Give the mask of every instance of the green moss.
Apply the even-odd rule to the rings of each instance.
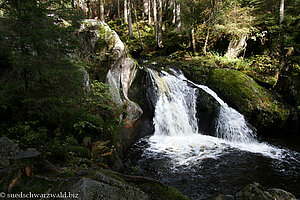
[[[91,153],[90,150],[84,147],[80,146],[71,146],[67,147],[69,151],[75,152],[74,153],[78,156],[84,158],[90,158]]]
[[[149,194],[149,193],[151,194],[150,199],[171,200],[169,199],[176,200],[189,200],[189,198],[183,195],[176,189],[172,187],[168,186],[156,181],[152,181],[154,182],[149,182],[138,184],[139,187],[144,191]]]
[[[166,185],[158,181],[140,177],[132,178],[128,178],[128,176],[122,174],[116,173],[112,171],[103,169],[97,169],[89,173],[89,177],[93,179],[97,179],[97,175],[94,173],[99,172],[109,177],[119,181],[125,184],[129,184],[140,189],[150,196],[150,199],[168,200],[172,199],[173,200],[189,200],[189,198],[183,195],[176,189],[172,187]]]
[[[246,74],[252,78],[258,83],[263,86],[269,87],[273,87],[276,83],[276,81],[277,81],[275,77],[271,76],[264,75],[257,73],[253,71],[247,71]]]
[[[257,84],[254,80],[243,73],[235,70],[223,69],[216,69],[210,72],[208,85],[214,90],[227,102],[233,107],[234,107],[247,117],[257,128],[261,127],[270,126],[277,126],[281,127],[287,119],[289,115],[289,110],[285,108],[283,104],[278,101],[270,91],[264,88]]]

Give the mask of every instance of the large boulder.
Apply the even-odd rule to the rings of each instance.
[[[216,99],[202,89],[199,88],[198,92],[197,103],[197,116],[198,126],[200,133],[204,134],[208,134],[214,136],[215,136],[216,129],[217,117],[219,116],[220,106]]]
[[[154,199],[167,200],[172,199],[183,200],[187,200],[190,198],[185,197],[177,190],[160,182],[153,179],[139,176],[131,176],[118,173],[109,170],[100,169],[91,171],[87,170],[87,174],[79,180],[76,180],[75,184],[70,178],[64,185],[64,189],[74,194],[78,194],[78,198],[83,200],[87,199],[120,200],[143,200]]]
[[[142,116],[143,111],[139,105],[129,99],[128,95],[130,87],[135,79],[138,68],[136,63],[130,56],[126,49],[124,44],[120,39],[117,33],[111,29],[106,23],[92,19],[86,19],[88,20],[83,20],[80,28],[78,32],[80,40],[81,49],[79,53],[81,57],[91,68],[90,73],[92,73],[94,77],[110,85],[109,90],[113,100],[119,108],[125,111],[123,115],[119,116],[124,120],[125,124],[121,131],[121,136],[124,140],[122,141],[123,147],[127,147],[136,138],[131,136],[137,126],[138,120]]]
[[[280,75],[278,80],[276,84],[276,89],[277,89],[279,93],[283,94],[283,98],[289,103],[294,106],[300,106],[300,73],[296,73],[296,74],[287,75],[283,74]]]
[[[145,200],[149,199],[147,195],[143,192],[136,188],[132,187],[133,186],[122,184],[120,181],[117,185],[110,185],[106,183],[93,180],[89,178],[81,178],[73,187],[71,191],[73,192],[71,193],[77,193],[80,200],[99,200],[97,199],[106,200],[137,200],[135,199]],[[116,183],[112,182],[112,184]]]
[[[291,73],[290,71],[290,74],[285,73],[280,75],[275,87],[280,94],[281,94],[285,101],[295,107],[291,110],[291,114],[286,124],[285,129],[286,132],[292,134],[297,135],[299,138],[300,128],[300,73]]]
[[[288,192],[281,189],[277,189],[273,188],[271,189],[267,189],[263,188],[260,184],[256,183],[254,183],[246,186],[238,193],[236,195],[236,200],[296,200],[295,196],[292,194]]]
[[[249,121],[253,126],[257,128],[259,132],[272,132],[280,130],[283,126],[288,118],[290,113],[288,109],[274,97],[270,91],[262,87],[256,83],[253,79],[241,72],[235,70],[223,69],[215,69],[210,72],[209,77],[208,86],[214,90],[223,100],[243,114]]]
[[[148,69],[144,68],[139,69],[133,82],[128,93],[128,98],[137,103],[142,107],[143,113],[141,117],[133,124],[127,123],[126,127],[121,132],[123,140],[131,141],[126,144],[122,143],[127,147],[133,143],[132,142],[141,137],[148,135],[153,134],[154,130],[153,124],[154,108],[155,104],[153,104],[155,100],[152,100],[156,97],[153,91],[150,79],[147,74],[147,70]]]
[[[142,110],[139,105],[129,100],[128,95],[128,91],[135,77],[137,70],[136,62],[132,60],[126,50],[124,43],[120,39],[117,33],[111,29],[106,23],[92,19],[83,20],[83,21],[79,30],[80,44],[81,48],[80,55],[93,69],[95,76],[104,81],[104,80],[111,86],[110,91],[113,100],[118,106],[122,107],[127,106],[126,113],[124,122],[128,123],[132,123],[138,119],[142,114]]]
[[[11,140],[4,136],[0,138],[0,167],[5,167],[9,165],[9,159],[10,159],[15,156],[19,153],[21,152],[21,150],[18,146],[17,144],[16,144]]]

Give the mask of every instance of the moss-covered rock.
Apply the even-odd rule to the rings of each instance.
[[[254,79],[258,84],[266,88],[270,88],[274,86],[275,85],[277,80],[275,80],[277,79],[273,76],[264,75],[256,73],[253,71],[247,71],[246,74],[250,77]]]
[[[92,19],[83,20],[79,30],[80,42],[80,54],[89,66],[89,70],[92,79],[97,79],[100,81],[105,82],[109,85],[108,89],[111,96],[111,100],[115,103],[117,110],[121,110],[120,114],[118,117],[124,124],[120,123],[120,130],[116,131],[111,136],[110,140],[116,148],[116,151],[109,158],[118,161],[112,163],[119,163],[121,155],[117,156],[129,146],[128,144],[133,142],[135,138],[131,137],[133,129],[136,125],[138,120],[143,112],[139,105],[131,100],[128,96],[129,90],[136,76],[136,74],[139,69],[136,62],[130,56],[124,44],[117,33],[109,27],[106,23]],[[121,144],[126,143],[125,146]]]
[[[282,74],[279,78],[277,83],[276,85],[276,89],[282,94],[284,99],[289,103],[292,105],[299,107],[300,105],[300,73],[294,73],[296,74],[286,75]]]
[[[236,195],[236,200],[272,200],[276,199],[287,200],[296,200],[295,196],[292,194],[286,191],[279,189],[271,188],[273,189],[266,189],[263,187],[258,183],[254,183],[246,186],[238,193]]]
[[[188,64],[184,64],[181,66],[180,67],[184,73],[185,76],[190,80],[195,83],[199,84],[203,84],[205,85],[207,81],[208,77],[207,75],[209,74],[210,70],[209,68],[201,66],[202,65],[198,66],[193,65],[186,63]]]
[[[126,175],[118,173],[108,170],[101,170],[101,172],[96,174],[95,179],[103,181],[107,183],[117,181],[122,183],[129,184],[137,188],[142,191],[148,195],[149,199],[156,200],[156,199],[163,200],[188,200],[189,198],[183,195],[176,189],[170,186],[166,185],[159,181],[150,178],[138,176],[134,176]],[[103,175],[104,175],[105,179],[103,179]]]
[[[220,95],[223,100],[246,116],[246,117],[254,127],[255,126],[259,131],[273,131],[279,128],[282,128],[285,122],[289,116],[289,111],[283,104],[278,101],[270,91],[262,87],[256,83],[253,79],[241,72],[235,70],[223,69],[215,69],[210,72],[209,77],[208,85]]]
[[[184,196],[177,190],[158,181],[149,178],[137,176],[130,176],[118,173],[113,171],[100,168],[78,169],[76,170],[64,169],[64,171],[59,171],[53,170],[54,167],[49,163],[45,165],[45,160],[40,160],[39,162],[34,164],[32,168],[33,172],[29,173],[28,165],[19,165],[7,167],[0,170],[0,191],[6,191],[6,194],[26,194],[30,192],[36,194],[45,194],[49,193],[59,195],[63,198],[73,199],[101,199],[118,200],[122,199],[131,200],[139,199],[144,200],[148,199],[173,200],[188,200],[188,198]],[[75,195],[74,198],[71,197],[70,194]]]

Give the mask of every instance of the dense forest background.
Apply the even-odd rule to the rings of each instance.
[[[0,0],[0,7],[0,131],[1,135],[10,137],[22,147],[34,147],[43,153],[51,160],[88,166],[92,165],[88,145],[91,141],[108,141],[105,151],[110,155],[116,150],[114,144],[122,121],[119,116],[124,112],[124,108],[115,105],[108,91],[108,85],[94,73],[92,64],[86,62],[80,57],[79,42],[76,33],[80,26],[80,20],[87,18],[95,18],[105,22],[119,34],[127,49],[134,58],[154,61],[158,63],[171,62],[188,62],[196,68],[212,67],[236,69],[245,72],[271,90],[276,90],[279,94],[284,91],[275,87],[279,77],[285,75],[292,76],[300,72],[299,60],[300,20],[299,12],[300,4],[299,0],[172,0],[40,0]],[[86,72],[90,73],[91,83],[90,90],[83,89],[83,77]],[[286,101],[299,110],[299,102],[286,95]],[[109,161],[102,158],[101,163],[109,166]],[[70,151],[77,155],[70,155]]]

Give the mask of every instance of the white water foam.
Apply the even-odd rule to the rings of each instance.
[[[158,154],[162,154],[171,158],[174,162],[176,166],[187,166],[208,158],[218,158],[219,156],[229,152],[233,148],[254,153],[258,153],[274,159],[281,159],[285,151],[272,146],[268,144],[259,142],[255,137],[255,133],[249,128],[243,115],[227,105],[224,101],[217,96],[217,94],[206,86],[195,84],[185,78],[182,74],[175,76],[171,75],[166,72],[159,73],[149,69],[149,72],[153,85],[155,85],[158,98],[155,108],[154,124],[155,128],[155,134],[148,139],[149,146],[144,153],[150,156],[154,156]],[[189,86],[187,83],[188,82],[205,91],[216,99],[220,105],[220,113],[218,117],[216,137],[199,134],[198,129],[196,115],[196,109],[197,89]]]
[[[181,166],[189,166],[200,162],[205,159],[211,158],[213,159],[217,159],[221,156],[228,153],[233,149],[237,149],[248,152],[261,154],[274,159],[279,159],[283,156],[284,150],[273,147],[265,143],[250,143],[252,144],[238,143],[230,142],[223,139],[211,136],[198,134],[193,134],[188,136],[170,136],[154,135],[150,137],[147,141],[150,145],[144,153],[149,157],[155,157],[160,154],[171,158],[174,163],[174,167]]]

